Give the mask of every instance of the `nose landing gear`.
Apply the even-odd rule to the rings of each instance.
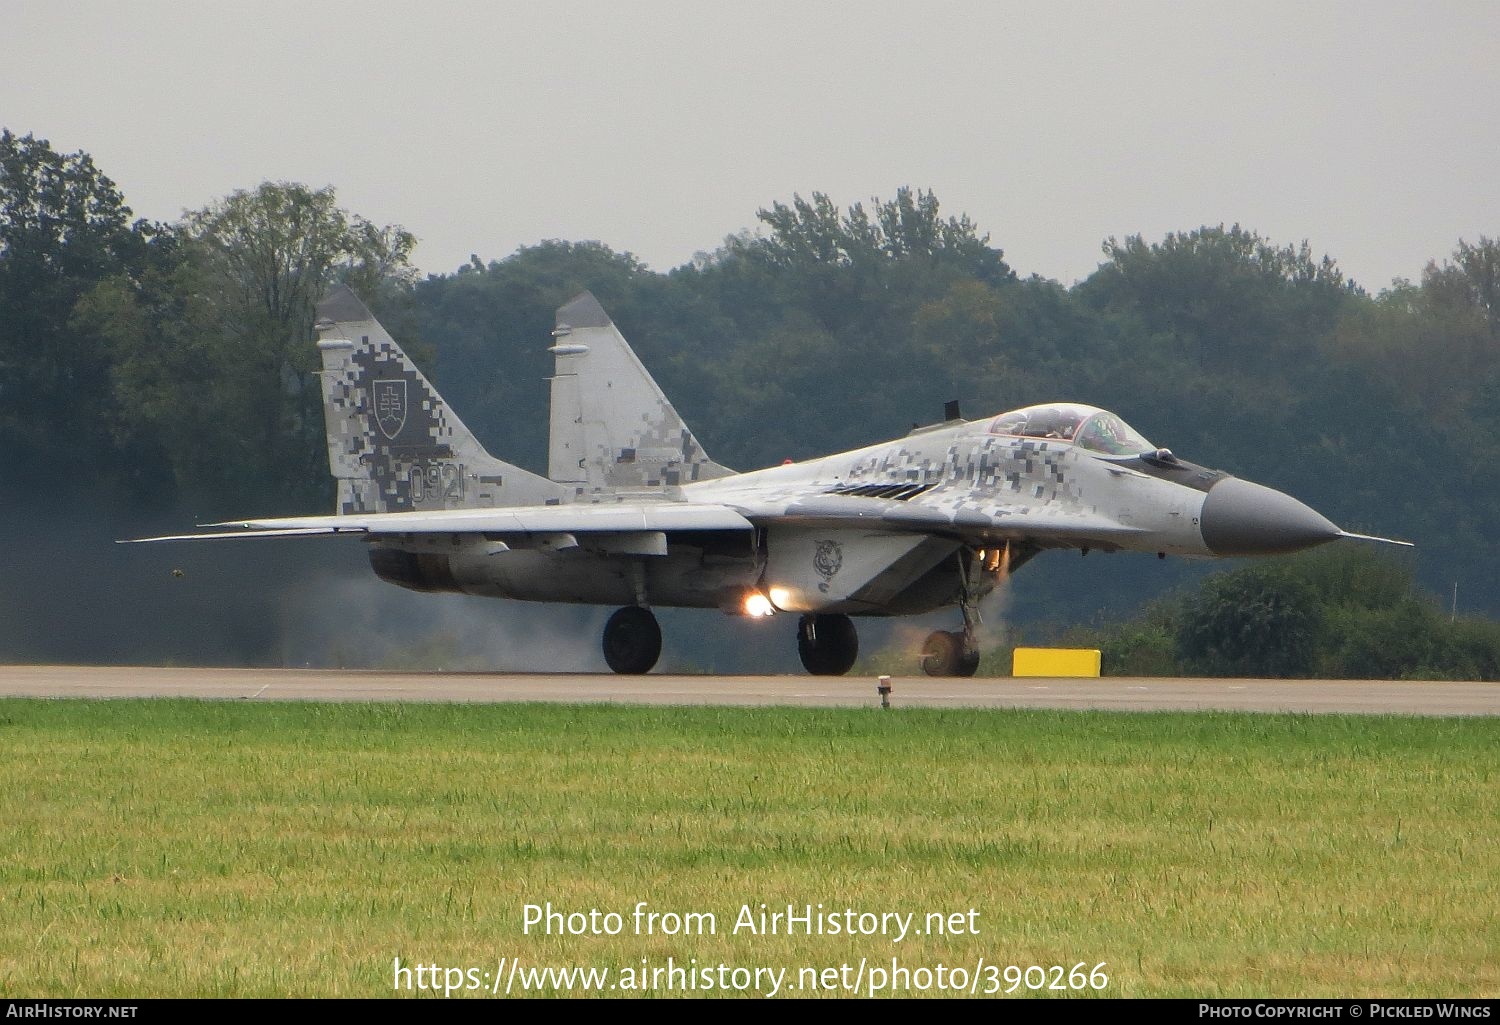
[[[923,646],[921,660],[926,675],[937,677],[973,677],[977,671],[980,660],[977,632],[981,622],[979,611],[969,583],[970,566],[961,563],[963,585],[959,604],[965,627],[960,631],[935,631],[928,636]]]
[[[921,659],[924,672],[932,677],[972,677],[977,671],[980,660],[980,652],[967,638],[965,631],[935,631],[927,637],[922,649]]]

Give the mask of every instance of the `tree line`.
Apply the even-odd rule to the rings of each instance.
[[[1407,561],[1366,547],[1341,545],[1236,568],[1159,598],[1129,620],[1063,630],[1061,644],[1100,648],[1106,676],[1219,676],[1259,678],[1500,680],[1500,623],[1482,616],[1461,616],[1416,583]]]
[[[1114,409],[1160,446],[1294,494],[1347,528],[1406,537],[1419,543],[1418,580],[1441,592],[1459,581],[1467,607],[1500,611],[1500,487],[1489,470],[1500,457],[1500,243],[1482,235],[1375,293],[1346,278],[1333,259],[1232,224],[1104,241],[1098,270],[1072,286],[1012,269],[999,246],[966,216],[946,216],[931,191],[901,187],[892,198],[842,206],[819,192],[758,210],[758,227],[663,273],[600,242],[551,240],[423,278],[412,265],[413,234],[342,209],[333,190],[273,181],[217,199],[169,224],[134,219],[122,191],[85,153],[59,154],[44,140],[0,131],[0,453],[13,496],[41,494],[106,510],[191,507],[201,517],[316,511],[330,504],[311,311],[332,282],[349,282],[410,350],[492,452],[536,469],[545,465],[548,344],[554,308],[585,287],[597,295],[716,460],[743,470],[881,440],[938,417],[946,400],[958,398],[968,416],[1064,397]]]

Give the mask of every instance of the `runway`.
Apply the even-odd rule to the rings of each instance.
[[[544,702],[764,706],[875,707],[880,704],[875,677],[657,675],[416,673],[319,670],[41,666],[0,666],[0,697],[63,698],[188,698],[253,701]],[[1049,679],[896,677],[892,681],[891,705],[897,707],[1098,709],[1120,711],[1229,711],[1467,716],[1500,716],[1500,683],[1147,678]]]

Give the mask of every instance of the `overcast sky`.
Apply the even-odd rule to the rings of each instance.
[[[415,259],[425,272],[451,272],[473,253],[489,261],[546,238],[597,239],[664,272],[754,223],[756,209],[821,190],[843,206],[910,186],[935,190],[946,214],[968,213],[1019,272],[1074,282],[1095,270],[1103,238],[1237,222],[1281,244],[1306,240],[1372,291],[1450,254],[1458,238],[1500,235],[1500,3],[1033,3],[662,3],[326,3],[88,2],[0,0],[0,125],[91,154],[139,215],[164,220],[270,178],[336,187],[342,206],[380,224],[400,223],[421,239]]]

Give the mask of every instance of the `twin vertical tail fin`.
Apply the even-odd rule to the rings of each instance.
[[[413,511],[554,503],[572,496],[572,490],[490,456],[355,294],[345,286],[337,286],[316,309],[330,468],[338,483],[338,514]]]
[[[555,340],[556,371],[552,381],[549,480],[490,456],[351,289],[339,285],[319,305],[316,313],[330,468],[338,483],[338,513],[347,514],[551,504],[606,499],[624,493],[649,493],[733,473],[710,459],[595,298],[586,291],[558,310]]]
[[[572,495],[583,500],[613,492],[646,492],[726,476],[735,472],[711,460],[593,295],[586,291],[558,309],[554,337],[555,373],[552,379],[549,466],[550,479],[567,485]]]

